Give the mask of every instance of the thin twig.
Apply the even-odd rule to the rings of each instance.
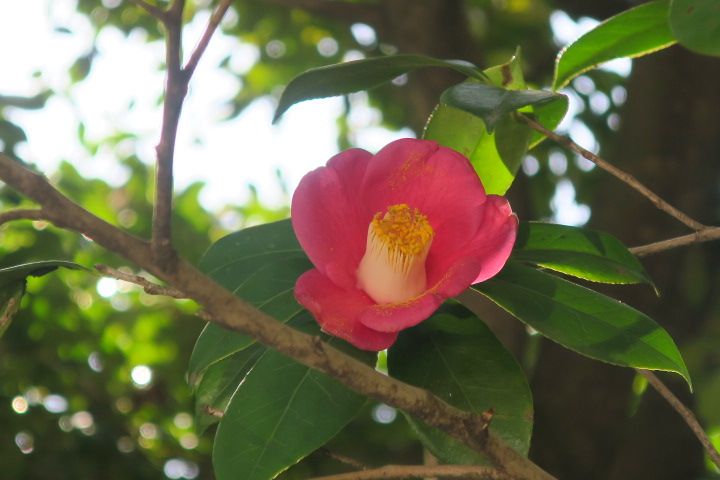
[[[45,218],[44,213],[42,209],[18,209],[14,210],[11,210],[0,213],[0,225],[11,221],[20,220],[44,220]]]
[[[225,15],[233,0],[222,0],[211,16],[207,26],[202,36],[185,66],[184,69],[188,78],[191,77],[200,59],[204,53],[215,31]]]
[[[355,459],[335,452],[327,448],[322,448],[318,450],[318,452],[325,455],[330,458],[344,464],[356,469],[361,470],[368,470],[368,466],[359,461]]]
[[[720,239],[720,227],[709,227],[694,233],[668,239],[640,246],[633,247],[629,249],[632,253],[638,256],[645,256],[671,249],[683,246]]]
[[[458,479],[508,480],[512,478],[500,470],[494,468],[481,466],[447,465],[430,466],[426,465],[415,466],[397,465],[388,465],[381,468],[320,477],[316,477],[311,480],[366,480],[389,479],[421,479],[431,477]]]
[[[87,235],[99,245],[121,256],[181,291],[200,304],[212,315],[212,321],[222,327],[251,336],[260,342],[301,363],[331,376],[347,387],[361,394],[399,409],[446,433],[486,456],[511,477],[530,480],[545,480],[554,478],[524,456],[514,450],[487,428],[487,423],[478,415],[455,408],[429,392],[384,375],[347,354],[312,336],[285,325],[229,292],[180,257],[173,268],[157,263],[150,244],[106,222],[70,200],[51,185],[45,177],[27,169],[23,165],[0,153],[0,180],[42,206],[48,220],[59,227]]]
[[[167,32],[166,41],[166,88],[160,141],[156,147],[157,161],[155,202],[154,204],[151,245],[157,262],[171,268],[177,258],[172,246],[172,230],[173,166],[177,131],[182,108],[190,80],[215,31],[231,4],[233,0],[222,0],[211,16],[206,29],[184,68],[181,66],[182,48],[182,19],[185,0],[173,0],[162,19]]]
[[[668,388],[655,374],[647,370],[636,369],[637,372],[646,378],[653,387],[680,415],[698,439],[715,465],[720,469],[720,453],[713,445],[692,411],[685,406]]]
[[[102,264],[96,264],[95,269],[104,275],[110,277],[140,286],[147,294],[165,296],[177,299],[188,299],[188,296],[184,293],[172,287],[166,287],[154,283],[141,276],[124,272]]]
[[[171,226],[173,187],[173,167],[176,138],[179,120],[188,85],[188,80],[181,67],[182,41],[182,16],[185,0],[173,0],[165,14],[163,20],[166,30],[166,84],[160,140],[156,148],[156,183],[151,242],[153,254],[157,262],[172,268],[176,256],[171,245]]]
[[[519,114],[515,116],[521,121],[525,123],[535,130],[541,133],[595,164],[631,187],[647,198],[658,208],[695,231],[706,229],[707,227],[671,205],[644,185],[632,175],[622,170],[577,144],[570,139],[561,135],[556,134],[531,118],[523,114]]]
[[[166,16],[166,12],[161,8],[155,5],[149,3],[143,0],[128,0],[133,4],[143,9],[151,15],[160,21],[164,23]]]

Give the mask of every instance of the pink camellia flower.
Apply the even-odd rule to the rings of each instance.
[[[326,332],[344,339],[361,349],[377,351],[391,346],[400,331],[426,319],[447,299],[459,294],[472,284],[486,280],[498,273],[508,259],[516,237],[518,221],[504,197],[487,194],[469,161],[459,153],[428,140],[402,139],[390,143],[374,156],[362,149],[350,149],[331,158],[326,165],[307,174],[301,181],[292,199],[292,224],[299,242],[315,267],[299,277],[295,286],[295,296],[299,303],[309,310]]]

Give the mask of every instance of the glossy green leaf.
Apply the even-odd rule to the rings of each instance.
[[[422,138],[436,141],[442,145],[453,149],[461,153],[472,161],[472,156],[481,137],[486,134],[484,123],[479,117],[459,109],[440,103],[435,107],[426,124]]]
[[[720,0],[671,0],[669,18],[671,30],[678,42],[685,47],[696,52],[707,55],[720,56]]]
[[[213,450],[213,462],[215,475],[219,479],[269,480],[330,440],[357,415],[365,401],[363,397],[351,391],[332,378],[298,363],[272,350],[268,350],[262,356],[235,392],[218,427]]]
[[[441,102],[481,117],[489,131],[493,131],[500,120],[506,115],[527,106],[537,106],[555,101],[564,96],[553,92],[538,90],[509,90],[498,87],[472,82],[465,82],[449,88],[441,95]]]
[[[297,242],[288,219],[278,222],[245,229],[223,238],[210,248],[200,263],[200,267],[221,285],[280,321],[286,322],[303,310],[293,297],[295,280],[312,266]],[[208,324],[199,336],[192,353],[188,370],[190,383],[195,384],[199,379],[199,374],[212,364],[230,356],[255,342],[253,338],[239,333],[226,330],[214,324]]]
[[[553,88],[556,90],[563,87],[575,77],[607,61],[623,57],[639,57],[668,47],[675,42],[668,23],[668,14],[669,0],[660,0],[648,2],[625,11],[604,21],[562,50],[556,60]]]
[[[389,56],[352,61],[311,69],[297,76],[287,85],[280,99],[273,121],[277,121],[282,114],[293,105],[301,101],[347,94],[372,88],[418,68],[435,67],[450,68],[471,78],[483,79],[483,73],[473,65],[468,62],[457,60],[441,60],[421,55],[407,54]]]
[[[494,132],[482,135],[471,157],[471,162],[479,176],[487,193],[491,194],[504,195],[512,184],[528,149],[532,131],[524,124],[520,123],[509,115],[505,115],[498,123]]]
[[[526,88],[526,84],[522,70],[521,50],[518,46],[514,55],[505,63],[487,68],[483,72],[491,83],[496,86],[513,90],[521,90]]]
[[[23,280],[29,276],[38,277],[43,276],[61,267],[76,270],[87,270],[86,268],[76,263],[62,260],[47,260],[18,265],[0,269],[0,285],[7,284],[19,280]]]
[[[431,139],[460,152],[469,158],[482,181],[487,193],[503,195],[512,183],[530,144],[537,144],[543,137],[525,125],[516,121],[508,114],[500,115],[495,132],[488,132],[483,120],[475,114],[440,102],[429,119],[422,138]],[[524,90],[525,83],[520,66],[521,61],[519,48],[515,55],[506,63],[492,67],[484,71],[489,80],[498,87],[514,90]],[[522,110],[533,113],[547,128],[554,129],[562,119],[567,109],[567,99],[563,96],[557,96],[554,101],[526,107]]]
[[[596,282],[620,284],[646,283],[653,285],[652,281],[638,259],[617,239],[609,234],[588,229],[538,222],[521,222],[512,257],[512,258],[530,263],[580,278]]]
[[[28,276],[38,277],[43,276],[61,267],[72,269],[86,269],[80,265],[72,262],[57,260],[51,260],[28,263],[0,269],[0,338],[9,326],[14,316],[19,309],[22,298],[25,292],[26,280]]]
[[[495,412],[489,429],[519,452],[526,454],[529,448],[533,419],[532,397],[523,372],[513,357],[482,322],[465,308],[457,304],[444,306],[432,317],[414,328],[401,332],[397,342],[389,349],[387,362],[390,375],[403,381],[429,390],[447,402],[465,411],[471,411],[479,414],[492,408]],[[481,455],[443,433],[412,418],[407,417],[426,447],[443,462],[455,464],[475,464],[486,461]]]
[[[195,398],[195,426],[198,433],[203,433],[209,426],[218,422],[219,418],[210,412],[225,412],[231,397],[241,382],[260,357],[266,351],[266,347],[259,344],[255,344],[238,352],[223,360],[213,364],[204,371],[194,390]]]
[[[678,373],[690,384],[690,378],[684,362],[670,335],[648,316],[623,303],[550,274],[514,263],[508,264],[498,275],[487,281],[473,286],[469,292],[478,292],[486,296],[520,320],[550,339],[568,348],[591,358],[617,365],[644,369],[669,371]]]

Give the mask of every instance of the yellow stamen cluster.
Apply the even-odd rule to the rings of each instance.
[[[384,214],[380,212],[376,213],[371,223],[371,234],[382,243],[385,248],[393,252],[393,256],[398,255],[405,257],[417,256],[424,250],[433,237],[433,230],[428,221],[426,216],[421,214],[418,209],[412,209],[406,204],[391,205]]]
[[[368,228],[366,251],[357,270],[358,286],[379,303],[394,303],[406,300],[422,292],[426,286],[425,261],[431,245],[434,232],[426,216],[406,204],[397,204],[388,207],[386,211],[375,214]]]

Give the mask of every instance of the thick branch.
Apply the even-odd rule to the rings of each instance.
[[[468,480],[472,479],[485,480],[508,480],[512,477],[499,470],[494,468],[478,466],[451,465],[423,466],[389,465],[381,468],[313,478],[313,480],[366,480],[389,479],[422,479],[436,477],[450,479],[459,479]]]
[[[720,453],[715,448],[695,416],[692,411],[685,406],[664,384],[655,374],[647,370],[636,369],[637,372],[646,378],[653,387],[680,415],[698,439],[704,448],[706,452],[718,469],[720,469]]]
[[[43,220],[46,218],[42,209],[17,209],[15,210],[11,210],[0,213],[0,225],[11,221],[20,220]]]
[[[668,239],[640,246],[630,248],[629,250],[634,254],[638,256],[645,256],[671,249],[683,246],[720,239],[720,227],[710,227],[698,231],[694,233]]]
[[[42,176],[28,170],[8,157],[0,154],[0,179],[41,205],[49,220],[58,226],[84,234],[103,247],[126,258],[204,306],[214,322],[223,327],[250,335],[262,343],[310,367],[326,373],[357,392],[400,409],[441,430],[487,456],[511,476],[528,479],[548,479],[552,477],[526,458],[519,454],[487,429],[488,424],[482,417],[453,407],[425,390],[404,383],[380,373],[314,337],[284,325],[230,293],[183,260],[178,259],[172,268],[155,260],[150,244],[127,233],[93,215],[61,194]]]
[[[707,227],[673,206],[652,191],[630,174],[622,170],[589,151],[574,142],[569,138],[559,135],[545,127],[531,118],[523,114],[519,114],[515,117],[525,123],[535,130],[541,133],[595,164],[631,187],[637,191],[652,202],[657,208],[666,213],[695,231],[706,229]]]

